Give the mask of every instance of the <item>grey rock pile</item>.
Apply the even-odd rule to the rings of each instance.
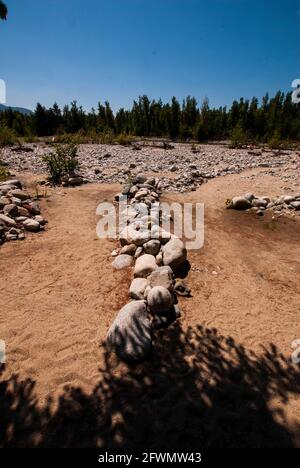
[[[196,190],[200,186],[210,179],[221,176],[240,173],[245,170],[258,168],[265,173],[279,178],[290,185],[299,184],[300,154],[296,151],[273,151],[265,149],[232,149],[223,144],[213,145],[198,145],[196,153],[193,149],[191,144],[176,144],[170,149],[166,149],[140,144],[140,151],[134,151],[135,146],[101,145],[84,144],[79,146],[78,156],[82,177],[90,182],[109,183],[125,183],[128,170],[134,176],[142,172],[154,174],[160,173],[161,188],[165,191],[183,192]],[[36,173],[45,173],[45,167],[42,156],[52,149],[40,144],[24,146],[24,154],[20,151],[16,152],[11,148],[5,148],[2,153],[3,160],[8,164],[9,168],[20,171],[26,170]]]
[[[125,185],[122,193],[118,194],[116,198],[120,203],[126,195],[126,226],[122,227],[119,237],[121,247],[111,254],[115,258],[112,264],[115,269],[128,268],[132,267],[133,277],[129,290],[130,302],[123,307],[118,314],[108,333],[107,342],[109,349],[114,350],[119,358],[127,362],[138,362],[146,359],[152,348],[152,336],[155,329],[166,328],[180,316],[177,300],[177,290],[179,295],[189,295],[190,291],[182,281],[176,281],[176,274],[187,259],[187,252],[183,242],[178,238],[161,228],[161,221],[164,214],[161,209],[159,200],[160,188],[160,180],[153,178],[148,179],[140,175],[130,183]]]
[[[7,241],[25,240],[25,231],[34,232],[38,232],[45,229],[43,228],[47,222],[40,214],[40,210],[39,206],[23,188],[21,182],[18,180],[9,180],[4,182],[0,183],[0,245]]]
[[[251,193],[249,193],[244,195],[235,197],[228,202],[228,208],[231,209],[240,210],[238,211],[250,210],[254,212],[258,215],[263,216],[266,210],[272,210],[276,214],[280,214],[287,213],[296,212],[300,211],[300,192],[292,195],[283,195],[278,197],[272,198],[265,196],[258,197]]]

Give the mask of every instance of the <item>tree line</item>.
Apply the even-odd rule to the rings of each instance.
[[[99,103],[96,109],[86,112],[74,101],[62,109],[55,103],[52,107],[48,108],[38,103],[33,113],[26,115],[9,108],[0,113],[0,126],[13,130],[18,137],[35,136],[41,137],[68,134],[88,134],[93,135],[109,133],[115,135],[123,134],[144,137],[161,137],[184,141],[193,139],[198,141],[219,140],[230,138],[235,138],[266,142],[275,138],[286,140],[300,140],[300,106],[292,103],[292,93],[279,92],[271,99],[267,93],[260,102],[255,96],[252,100],[241,99],[232,103],[231,107],[210,108],[208,98],[199,106],[195,98],[189,96],[180,103],[174,96],[170,103],[164,103],[160,100],[151,100],[145,95],[134,101],[131,109],[127,110],[123,108],[114,113],[108,101],[103,104]]]

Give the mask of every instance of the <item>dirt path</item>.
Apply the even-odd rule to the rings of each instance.
[[[50,394],[55,398],[62,394],[66,385],[77,387],[86,394],[92,391],[99,382],[99,367],[105,364],[103,352],[99,345],[119,308],[127,301],[127,291],[130,281],[128,273],[112,271],[110,254],[117,243],[97,239],[95,230],[97,219],[95,211],[99,201],[112,200],[119,187],[113,185],[88,185],[80,188],[65,190],[57,189],[42,205],[43,214],[50,222],[45,233],[29,235],[26,241],[2,246],[0,252],[0,268],[1,272],[0,295],[1,299],[0,338],[5,340],[7,348],[7,365],[2,377],[6,379],[17,373],[19,381],[30,378],[35,382],[34,394],[42,408]],[[300,292],[300,220],[257,218],[244,213],[224,210],[224,201],[231,196],[249,191],[263,196],[283,193],[279,182],[269,176],[262,176],[252,181],[235,175],[216,179],[203,186],[196,192],[184,195],[168,195],[167,201],[205,202],[205,244],[202,250],[188,253],[192,268],[187,279],[194,297],[180,300],[183,313],[181,323],[183,330],[200,325],[207,330],[217,329],[217,336],[231,337],[239,345],[260,355],[272,342],[289,367],[292,341],[300,336],[299,318]],[[283,404],[279,389],[264,396],[265,408],[260,417],[267,412],[272,424],[277,423],[287,431],[289,443],[299,444],[300,406],[299,392],[284,390],[285,398],[290,397]],[[161,405],[172,409],[172,413],[184,412],[177,436],[170,435],[177,423],[170,413],[165,436],[175,444],[185,427],[182,421],[189,418],[181,407],[181,402],[173,396],[169,384],[167,391],[162,383],[164,371],[154,358],[153,365],[158,394],[150,395],[150,413],[141,413],[139,405],[131,409],[130,416],[143,427],[143,418],[155,411],[161,415],[155,404],[165,394]],[[134,432],[134,447],[148,440],[155,446],[156,425],[152,435]],[[110,414],[119,414],[122,409],[121,403],[126,387],[122,382],[118,395],[116,408],[110,407]],[[130,373],[130,377],[135,384],[141,384],[141,376]],[[175,371],[175,383],[182,382],[181,368]],[[202,359],[208,349],[208,344],[197,362],[202,365]],[[200,387],[194,378],[192,394]],[[206,382],[214,376],[213,365]],[[276,440],[283,440],[276,427]],[[186,388],[180,389],[186,392],[190,382],[186,376]],[[198,340],[200,344],[207,341],[209,334],[204,338]],[[259,407],[253,424],[261,424],[257,417]],[[133,433],[129,431],[122,438],[131,437]],[[114,421],[122,421],[122,416],[115,416]],[[116,374],[112,372],[108,378],[115,379]],[[87,419],[86,427],[94,424]],[[212,365],[211,355],[207,361]]]

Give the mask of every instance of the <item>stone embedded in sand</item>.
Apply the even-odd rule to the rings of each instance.
[[[163,253],[163,263],[165,266],[169,266],[173,269],[177,267],[187,260],[187,252],[184,243],[179,239],[173,238],[164,246],[162,251]]]
[[[148,254],[150,254],[156,256],[158,253],[160,249],[161,245],[159,240],[157,240],[153,239],[145,243],[143,246],[144,251]]]
[[[144,293],[147,286],[147,280],[143,278],[134,278],[130,286],[129,292],[129,296],[133,299],[139,300],[144,299]]]
[[[112,266],[117,270],[119,270],[130,267],[131,266],[133,262],[133,258],[131,255],[121,254],[113,261]]]
[[[159,286],[163,287],[167,289],[171,292],[173,292],[174,288],[174,275],[172,269],[168,266],[161,266],[151,273],[147,280],[150,287],[153,288],[157,286]]]
[[[156,260],[154,256],[148,254],[144,254],[137,258],[134,270],[134,277],[147,278],[152,272],[158,268],[156,262]]]
[[[231,208],[237,210],[245,210],[250,209],[252,205],[250,201],[244,197],[234,197],[231,202]]]
[[[268,205],[268,201],[262,198],[256,198],[252,200],[252,206],[255,207],[260,208],[264,208]]]
[[[109,330],[107,337],[108,350],[114,350],[119,358],[127,362],[136,362],[143,361],[151,351],[152,345],[152,329],[149,317],[147,311],[146,301],[142,300],[138,300],[127,304],[121,309]]]
[[[18,188],[18,189],[22,190],[22,184],[20,180],[18,179],[10,179],[12,180],[7,180],[5,181],[5,185],[13,186]]]
[[[147,301],[152,313],[157,314],[164,314],[168,312],[173,304],[174,300],[174,296],[170,292],[169,290],[164,287],[160,286],[156,286],[151,289],[147,296]]]
[[[38,221],[31,219],[26,219],[23,223],[24,228],[28,231],[33,232],[38,232],[41,228],[40,224]]]

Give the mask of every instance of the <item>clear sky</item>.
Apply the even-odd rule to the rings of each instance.
[[[300,77],[300,0],[4,0],[9,9],[8,22],[0,22],[0,77],[7,82],[7,104],[34,108],[37,101],[50,107],[56,100],[61,106],[75,99],[86,109],[96,106],[98,101],[109,100],[113,108],[130,107],[134,98],[146,93],[150,98],[162,98],[165,102],[174,95],[180,99],[189,94],[195,96],[200,103],[206,95],[212,106],[229,105],[235,98],[256,96],[260,98],[267,90],[272,94],[280,89],[284,91],[290,90],[292,80]]]

